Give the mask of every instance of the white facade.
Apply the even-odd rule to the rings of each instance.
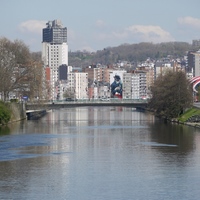
[[[139,99],[140,97],[140,77],[139,73],[134,73],[136,74],[132,74],[132,99]]]
[[[99,88],[98,94],[98,98],[110,98],[110,92],[108,86],[99,86],[98,90]]]
[[[67,70],[68,68],[67,73],[71,73],[72,71],[72,66],[68,66]]]
[[[68,84],[67,85],[68,89],[72,90],[70,91],[74,90],[75,86],[75,77],[74,79],[75,75],[74,74],[76,73],[68,73]]]
[[[198,51],[194,54],[195,60],[195,64],[194,75],[195,77],[200,76],[200,50]]]
[[[123,95],[122,93],[123,99],[132,99],[132,78],[133,74],[131,73],[124,73],[123,76]]]
[[[69,90],[74,91],[74,97],[77,99],[88,99],[88,73],[79,72],[81,73],[75,72],[77,73],[69,73],[68,76],[68,82],[67,87]]]
[[[98,99],[99,98],[98,91],[98,87],[94,87],[94,99]]]
[[[140,86],[139,92],[140,96],[138,97],[142,98],[146,98],[147,96],[147,82],[146,73],[145,72],[141,72],[140,74],[139,72],[139,88]]]
[[[49,67],[50,69],[50,84],[51,92],[50,90],[51,99],[55,100],[59,96],[57,96],[60,92],[59,79],[59,75],[58,70],[60,65],[64,64],[68,65],[68,47],[67,43],[59,44],[52,44],[45,42],[43,42],[42,45],[42,58],[44,63],[44,67]]]
[[[147,96],[147,84],[146,73],[144,72],[139,72],[135,73],[124,73],[123,76],[123,99],[139,99],[146,98]]]
[[[74,98],[77,99],[88,99],[88,73],[79,72],[81,73],[75,72],[77,73],[71,72],[73,73],[68,73],[68,81],[66,89],[72,92],[74,92]]]

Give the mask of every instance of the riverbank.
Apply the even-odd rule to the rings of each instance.
[[[167,120],[170,121],[172,123],[177,123],[178,124],[190,126],[198,128],[200,128],[200,122],[182,122],[177,119],[173,119],[171,120]]]
[[[172,119],[163,119],[169,121],[172,123],[175,123],[185,125],[194,127],[199,128],[200,128],[200,108],[198,107],[193,107],[189,109],[185,112],[178,118]],[[152,113],[153,114],[155,113],[151,110],[148,109],[148,108],[146,109],[145,110]]]
[[[197,107],[193,107],[189,109],[180,116],[177,120],[179,124],[182,124],[198,128],[200,128],[200,109]]]

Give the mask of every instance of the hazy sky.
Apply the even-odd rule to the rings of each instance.
[[[46,22],[57,19],[61,20],[63,26],[68,28],[68,45],[70,51],[83,50],[96,51],[108,47],[112,47],[127,43],[132,44],[142,42],[151,42],[156,43],[172,41],[180,41],[192,43],[192,39],[200,39],[200,0],[55,0],[0,0],[0,37],[5,37],[11,40],[19,39],[29,46],[31,51],[41,51],[42,33],[42,29],[46,27]]]

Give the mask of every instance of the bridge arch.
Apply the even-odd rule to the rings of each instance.
[[[197,84],[200,84],[200,76],[196,76],[198,77],[194,77],[190,79],[190,83],[191,83],[193,88],[193,92],[198,93],[197,89],[195,88],[199,85]]]

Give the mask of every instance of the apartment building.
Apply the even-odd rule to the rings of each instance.
[[[60,88],[61,88],[59,84],[60,79],[59,78],[59,67],[63,65],[67,65],[68,67],[68,54],[67,33],[67,28],[63,26],[60,20],[53,20],[55,21],[50,21],[46,24],[46,28],[43,29],[42,48],[42,59],[44,64],[44,68],[46,72],[46,78],[48,75],[49,91],[49,99],[54,100],[58,99],[60,95]],[[61,75],[66,77],[66,74]]]
[[[74,73],[74,81],[75,97],[77,99],[88,99],[88,74],[83,72],[78,72]]]
[[[131,73],[124,73],[123,78],[123,83],[122,87],[123,89],[123,99],[132,99],[132,88],[133,90],[132,86],[133,88],[132,82],[133,74]]]
[[[132,73],[132,80],[131,85],[132,93],[131,98],[134,99],[140,99],[140,74],[138,73]]]
[[[194,64],[193,67],[194,65],[193,74],[194,77],[200,76],[200,50],[198,51],[197,51],[191,54],[193,54],[194,55],[193,60],[194,58],[193,62]]]
[[[108,68],[106,67],[108,66],[101,66],[97,65],[99,66],[93,65],[95,66],[90,66],[86,68],[85,67],[85,72],[88,73],[88,79],[93,81],[96,82],[102,82],[109,83],[110,81],[110,76],[109,76],[111,71],[113,71],[112,69]]]
[[[124,73],[123,76],[123,99],[140,99],[147,98],[147,72],[145,71],[139,70],[137,70],[131,73]]]
[[[196,48],[200,47],[200,40],[192,40],[192,45],[195,49]]]

